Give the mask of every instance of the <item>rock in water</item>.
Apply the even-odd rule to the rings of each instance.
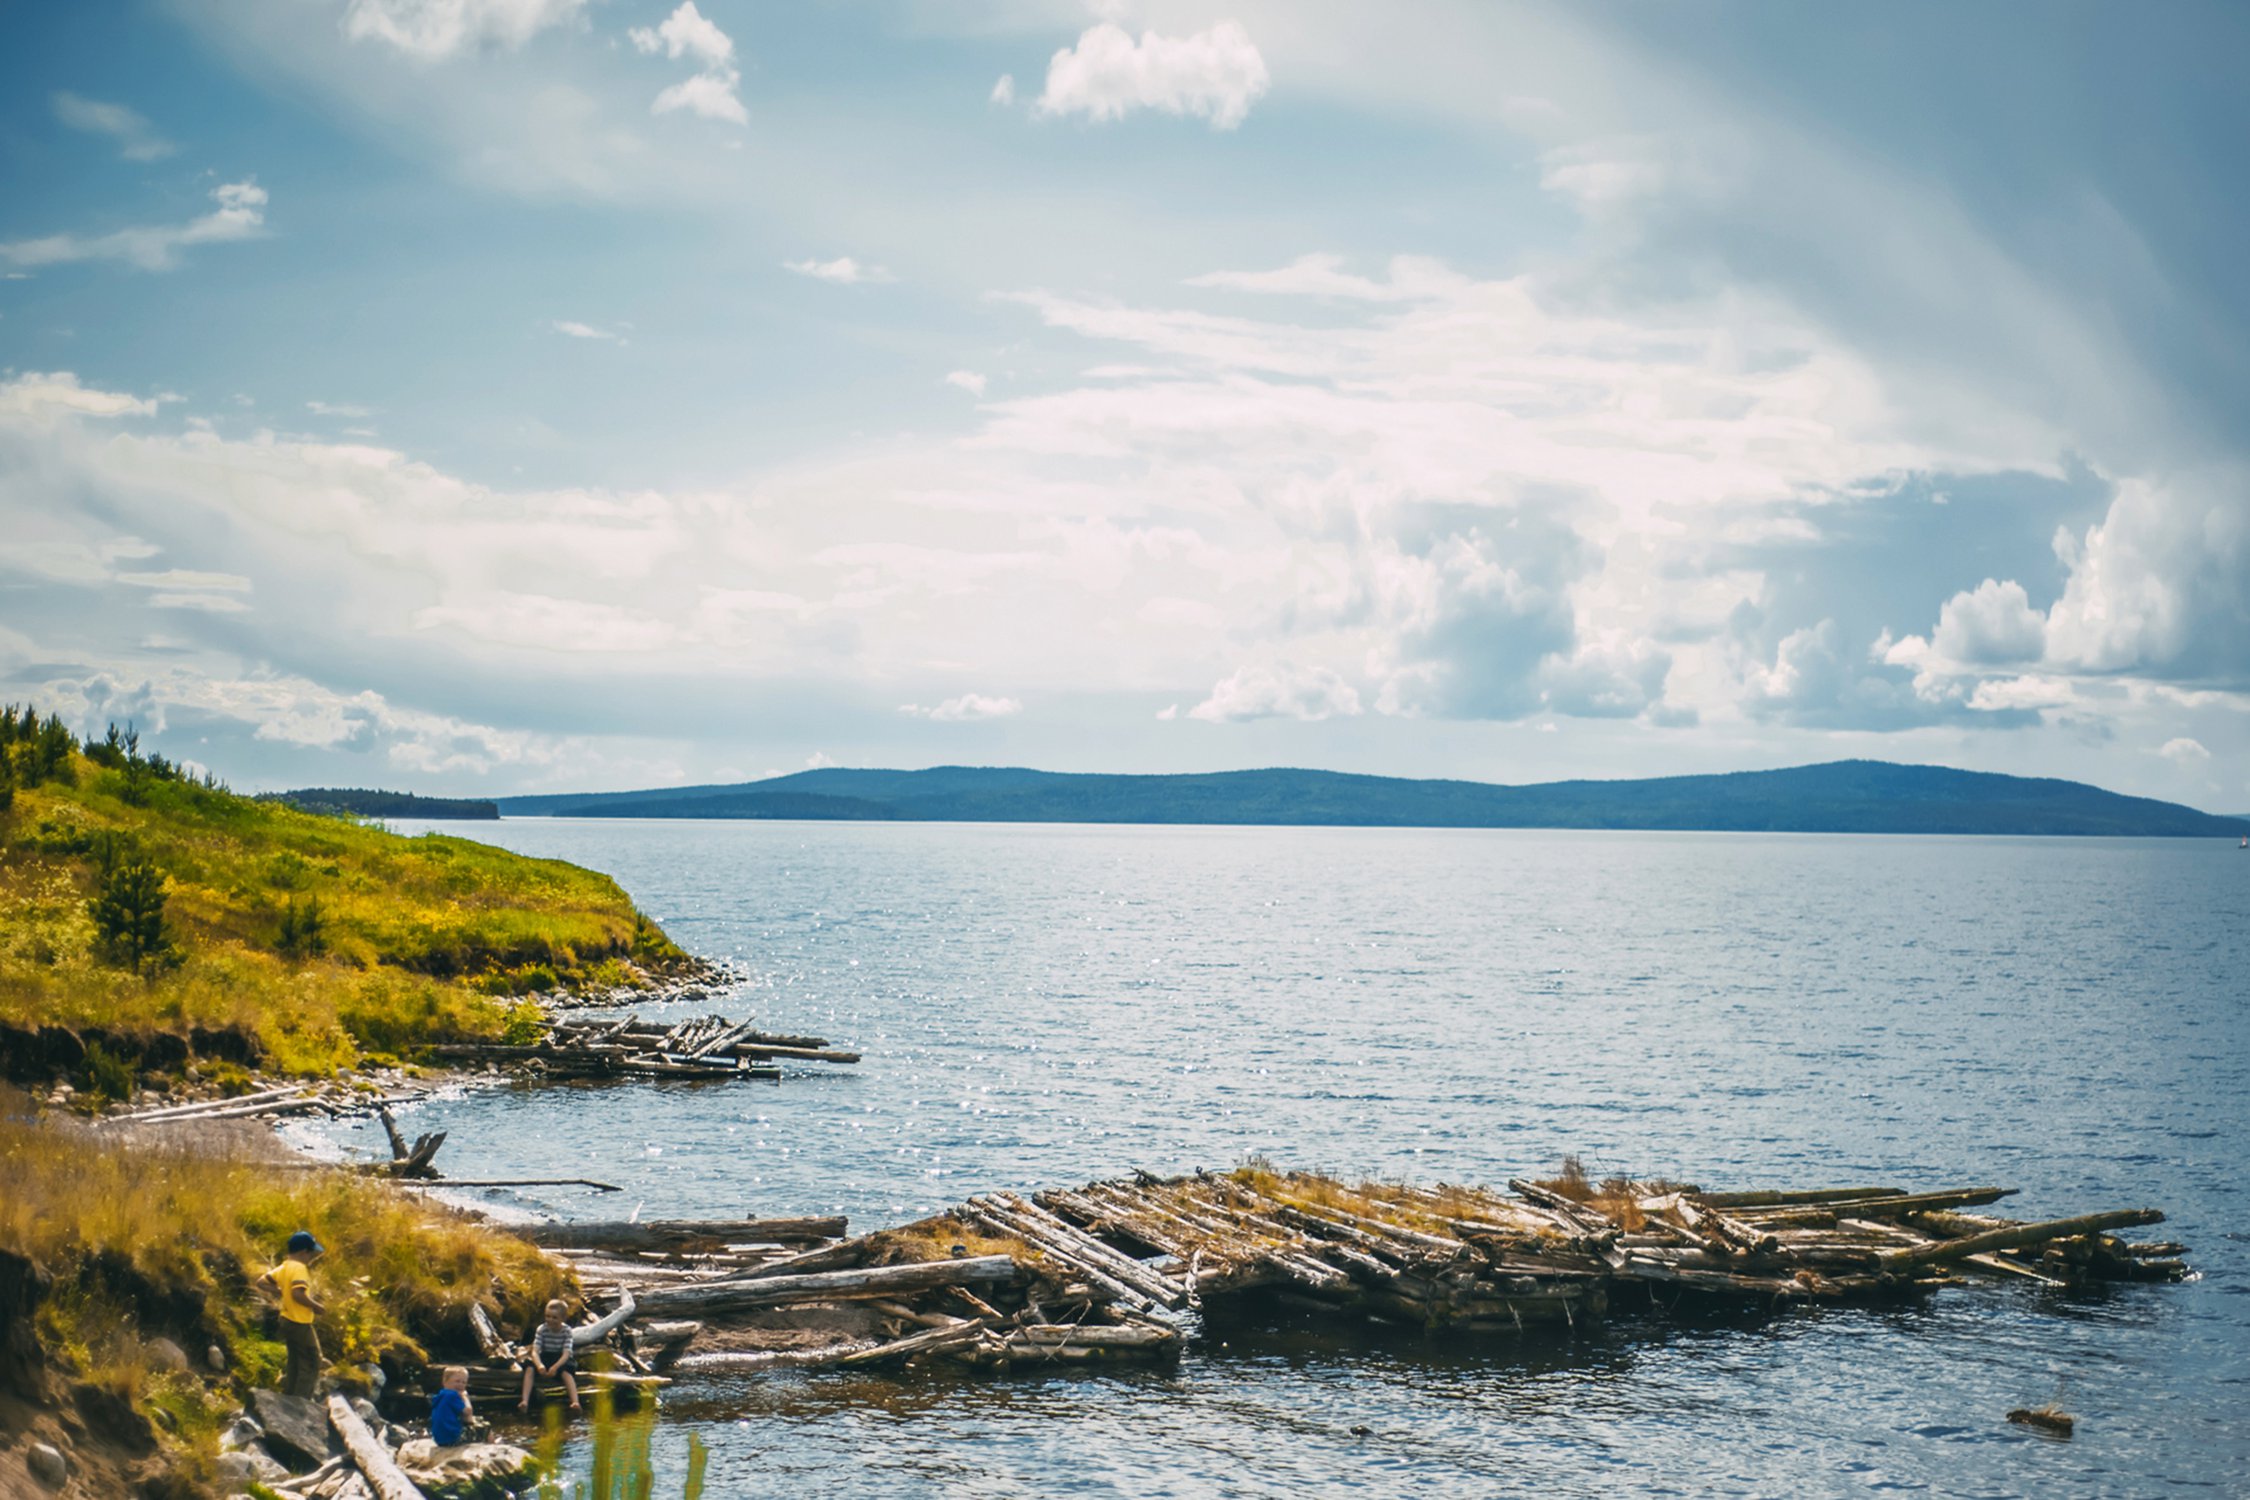
[[[60,1489],[68,1479],[68,1464],[60,1451],[47,1443],[34,1443],[26,1450],[26,1464],[33,1476],[41,1483],[51,1489]]]
[[[294,1472],[306,1472],[321,1465],[329,1455],[328,1423],[325,1409],[306,1399],[289,1396],[277,1391],[259,1390],[251,1394],[249,1410],[264,1431],[266,1449]]]
[[[493,1500],[516,1493],[538,1476],[537,1460],[525,1450],[503,1443],[476,1443],[442,1448],[425,1438],[405,1443],[396,1456],[401,1468],[431,1500]]]

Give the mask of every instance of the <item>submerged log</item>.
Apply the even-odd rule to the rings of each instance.
[[[641,1307],[645,1312],[710,1314],[808,1302],[856,1300],[948,1286],[1003,1283],[1017,1280],[1021,1273],[1012,1257],[999,1255],[786,1276],[736,1277],[694,1285],[653,1288],[641,1295]]]
[[[1839,1213],[1855,1219],[1894,1218],[1917,1212],[1987,1204],[2017,1193],[2018,1189],[1997,1186],[1964,1188],[1916,1194],[1904,1194],[1881,1198],[1866,1198],[1837,1203],[1794,1206],[1760,1210],[1748,1215],[1764,1224],[1778,1226],[1800,1218],[1816,1219],[1825,1213]]]

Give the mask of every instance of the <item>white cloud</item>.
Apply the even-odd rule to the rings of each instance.
[[[2051,662],[2091,672],[2166,669],[2250,682],[2250,501],[2250,476],[2237,469],[2209,474],[2189,474],[2164,483],[2138,477],[2119,480],[2106,517],[2079,537],[2059,529],[2054,550],[2069,572],[2062,596],[2050,611],[2047,640]]]
[[[1217,683],[1204,701],[1188,711],[1188,718],[1217,723],[1284,717],[1308,722],[1361,714],[1361,699],[1358,691],[1328,667],[1277,662],[1245,666]]]
[[[306,409],[317,415],[355,419],[365,418],[373,414],[371,409],[362,405],[330,403],[318,400],[309,400],[305,403]]]
[[[733,42],[719,27],[701,14],[692,0],[683,0],[682,4],[656,28],[633,28],[628,32],[637,49],[647,55],[661,51],[673,61],[688,56],[705,67],[732,67],[735,55]]]
[[[893,282],[896,278],[887,270],[879,266],[862,265],[849,256],[827,261],[808,259],[784,263],[784,268],[799,274],[841,285]]]
[[[146,118],[125,105],[92,100],[67,91],[56,91],[51,101],[57,119],[72,129],[108,136],[115,141],[124,160],[153,161],[175,154],[179,147],[160,136]]]
[[[113,575],[116,581],[130,586],[161,590],[187,590],[205,592],[243,593],[251,590],[251,579],[237,574],[172,568],[156,571],[122,571]]]
[[[628,34],[638,50],[651,56],[661,51],[670,60],[690,59],[699,69],[694,75],[661,91],[652,104],[651,113],[660,115],[680,111],[727,123],[746,126],[749,114],[736,91],[740,80],[733,40],[698,10],[693,0],[686,0],[657,28],[632,28]]]
[[[2201,767],[2211,759],[2210,752],[2196,739],[2185,737],[2177,737],[2167,741],[2156,753],[2184,769]]]
[[[2002,582],[1987,578],[1975,590],[1958,593],[1944,604],[1930,644],[1950,661],[1973,665],[1999,665],[2040,660],[2045,647],[2046,617],[2031,607],[2025,589],[2013,580]]]
[[[0,383],[0,414],[50,418],[65,415],[105,417],[153,415],[158,409],[159,401],[85,387],[73,372],[40,373],[28,372]]]
[[[572,320],[553,320],[550,326],[555,332],[575,339],[613,342],[621,344],[627,341],[620,333]]]
[[[436,59],[479,48],[520,48],[541,31],[579,21],[587,0],[350,0],[343,22],[345,34],[353,40],[378,40],[417,57]]]
[[[987,386],[987,377],[982,373],[966,370],[955,370],[944,376],[944,383],[966,391],[973,396],[981,398],[985,393]]]
[[[184,224],[139,226],[88,237],[66,234],[0,244],[0,259],[19,266],[40,266],[101,259],[120,260],[145,270],[165,270],[177,265],[179,251],[184,247],[249,239],[262,234],[268,193],[250,180],[215,187],[210,196],[219,206],[215,211]]]
[[[1005,107],[1012,106],[1015,100],[1015,83],[1012,74],[1003,74],[993,86],[988,96],[988,102],[994,105]]]
[[[1147,31],[1136,41],[1118,25],[1107,21],[1085,30],[1073,47],[1058,50],[1050,60],[1045,85],[1034,109],[1044,115],[1083,114],[1095,121],[1119,119],[1139,108],[1207,118],[1215,129],[1235,129],[1270,85],[1266,63],[1240,23],[1225,21],[1192,36],[1174,38]]]
[[[927,708],[914,704],[900,705],[900,714],[924,718],[937,722],[970,722],[1017,716],[1023,712],[1023,704],[1016,698],[969,693],[946,700]]]
[[[1399,256],[1390,261],[1390,280],[1379,281],[1346,273],[1342,256],[1311,253],[1280,269],[1260,272],[1213,272],[1190,278],[1188,285],[1275,295],[1331,298],[1368,302],[1398,302],[1435,299],[1458,294],[1469,286],[1468,280],[1436,261],[1418,257]]]

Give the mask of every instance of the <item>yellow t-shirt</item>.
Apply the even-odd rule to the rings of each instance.
[[[309,1297],[309,1271],[304,1263],[294,1258],[287,1258],[269,1272],[279,1292],[281,1317],[291,1321],[310,1324],[316,1320],[313,1310],[297,1300],[292,1294],[292,1287],[304,1286]]]

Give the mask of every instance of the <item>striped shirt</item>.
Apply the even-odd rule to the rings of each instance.
[[[552,1366],[560,1356],[570,1351],[573,1347],[572,1331],[567,1326],[543,1321],[534,1333],[534,1346],[538,1363],[544,1366]]]

